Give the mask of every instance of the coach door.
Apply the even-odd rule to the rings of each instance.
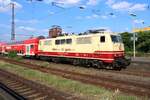
[[[26,55],[30,55],[30,51],[31,47],[30,49],[31,46],[30,45],[26,45]]]

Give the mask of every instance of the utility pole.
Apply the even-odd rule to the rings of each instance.
[[[133,17],[133,23],[132,21],[133,25],[132,26],[133,30],[132,28],[133,32],[133,58],[137,57],[136,56],[136,35],[135,37],[136,33],[134,31],[135,24],[134,26],[135,23],[134,22],[135,19],[134,19],[137,15],[132,13],[129,15]]]
[[[135,43],[136,39],[135,34],[134,28],[135,30],[135,24],[134,19],[132,23],[132,27],[133,39],[133,57],[134,59],[136,55],[135,54],[135,47],[136,43],[135,45],[136,41]]]
[[[133,34],[133,56],[135,59],[135,40],[136,42],[135,31]]]
[[[11,40],[15,40],[15,4],[13,2],[9,5],[11,5],[12,11],[12,16],[11,29]]]

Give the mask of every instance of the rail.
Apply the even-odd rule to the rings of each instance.
[[[146,96],[150,97],[150,84],[141,83],[137,82],[132,82],[127,80],[115,79],[111,77],[107,76],[102,76],[90,75],[76,72],[63,70],[59,69],[50,68],[46,68],[42,66],[35,65],[30,63],[20,62],[15,60],[9,59],[4,59],[3,57],[3,60],[10,63],[19,65],[21,66],[30,68],[36,70],[46,73],[49,73],[64,77],[65,78],[76,80],[87,84],[90,84],[98,86],[102,87],[101,86],[105,87],[109,89],[114,89],[112,90],[118,89],[122,91],[123,92],[134,94],[138,96]],[[2,60],[1,57],[0,59]]]

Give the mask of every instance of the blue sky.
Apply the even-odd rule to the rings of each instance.
[[[8,41],[10,40],[11,22],[11,8],[9,4],[9,3],[14,2],[15,4],[15,11],[16,33],[16,40],[19,40],[28,38],[32,35],[36,36],[41,35],[48,36],[48,29],[53,25],[58,25],[62,27],[64,32],[70,32],[68,33],[74,32],[76,33],[83,32],[90,29],[105,28],[109,29],[115,32],[118,32],[131,31],[131,30],[133,26],[137,28],[150,26],[150,10],[149,6],[150,2],[149,0],[44,0],[41,2],[34,0],[0,0],[0,41]],[[129,16],[132,12],[133,13],[137,15],[136,17]],[[79,9],[82,7],[84,9]]]

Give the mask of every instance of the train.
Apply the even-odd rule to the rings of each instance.
[[[43,57],[47,58],[52,61],[56,63],[66,61],[76,66],[78,65],[82,65],[90,67],[102,68],[109,69],[114,69],[119,70],[124,69],[129,65],[131,61],[125,57],[125,54],[124,45],[122,41],[121,36],[112,32],[104,30],[91,30],[87,33],[83,34],[79,34],[63,35],[53,37],[45,38],[39,38],[39,37],[27,39],[22,41],[9,43],[0,43],[0,53],[3,54],[7,54],[12,51],[16,51],[18,56],[29,57],[33,57],[39,59]]]

